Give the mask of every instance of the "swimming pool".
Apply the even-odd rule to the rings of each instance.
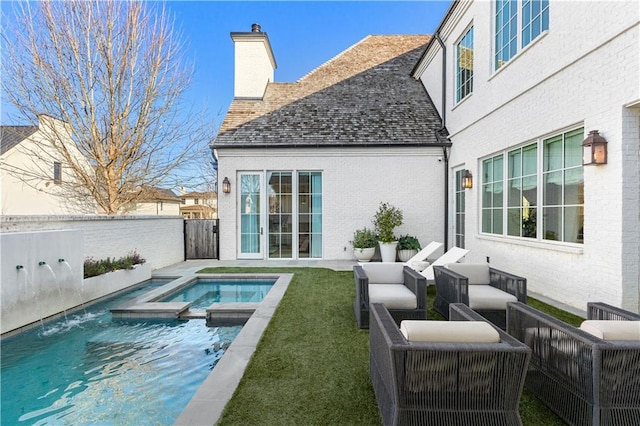
[[[158,302],[191,302],[191,309],[204,309],[215,303],[230,303],[239,302],[244,303],[259,302],[263,300],[266,295],[273,286],[276,280],[274,279],[244,279],[240,280],[220,279],[206,279],[200,278],[186,286],[178,289],[178,291],[171,294],[158,300]]]
[[[113,320],[109,312],[110,308],[136,298],[154,288],[164,285],[168,281],[150,281],[129,292],[90,306],[60,319],[7,338],[2,339],[0,416],[3,424],[100,424],[118,425],[139,424],[172,424],[240,331],[241,326],[207,328],[202,320],[135,320]]]

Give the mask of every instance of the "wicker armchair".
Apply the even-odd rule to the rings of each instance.
[[[532,356],[525,384],[527,388],[567,423],[573,425],[623,425],[640,424],[640,341],[606,341],[521,303],[509,303],[508,308],[508,333],[532,348]],[[599,303],[588,303],[588,320],[640,320],[640,315]]]
[[[378,263],[374,262],[361,265],[354,265],[354,274],[356,294],[354,302],[354,310],[357,323],[359,328],[369,328],[370,286],[378,286],[374,290],[384,287],[392,293],[394,298],[399,294],[408,295],[413,301],[413,305],[399,306],[388,303],[390,313],[398,324],[404,319],[426,319],[427,309],[426,279],[413,269],[401,263]],[[374,276],[374,273],[380,272],[382,269],[387,270],[382,273],[380,278]],[[380,296],[376,295],[373,302],[383,302]]]
[[[434,309],[448,319],[450,303],[462,303],[468,306],[502,329],[506,329],[506,306],[509,301],[518,301],[526,303],[527,294],[526,279],[491,267],[487,264],[470,264],[456,263],[443,266],[434,266],[436,289],[436,296],[434,300]],[[480,273],[475,272],[479,269]]]
[[[494,326],[499,336],[499,343],[460,343],[408,342],[386,309],[382,304],[373,304],[371,309],[370,338],[370,374],[383,423],[387,425],[521,425],[518,407],[530,355],[530,349]],[[451,321],[486,321],[463,304],[451,304]],[[442,321],[428,321],[436,324]]]

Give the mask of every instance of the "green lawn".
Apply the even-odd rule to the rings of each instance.
[[[242,273],[287,272],[295,275],[282,301],[270,323],[233,397],[227,406],[219,425],[377,425],[381,424],[368,372],[368,331],[357,328],[352,306],[355,291],[352,272],[339,272],[318,268],[208,268],[198,271],[204,273]],[[560,425],[565,424],[525,391],[520,403],[520,412],[524,425]],[[575,324],[580,322],[580,318],[556,309],[535,300],[530,300],[529,304]],[[430,306],[427,319],[443,319]],[[431,285],[428,292],[431,305],[435,289]]]

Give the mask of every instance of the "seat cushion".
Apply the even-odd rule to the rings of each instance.
[[[403,320],[400,325],[400,330],[407,340],[411,342],[465,343],[498,343],[500,340],[500,336],[493,326],[483,321],[437,321],[415,320]]]
[[[632,341],[636,341],[640,340],[640,321],[614,320],[587,320],[582,322],[580,329],[589,333],[603,340]]]
[[[404,282],[404,264],[399,262],[389,262],[385,263],[377,262],[371,263],[363,263],[361,265],[369,280],[369,284],[400,284]]]
[[[513,295],[502,291],[489,285],[471,285],[468,287],[469,301],[469,308],[476,310],[506,310],[507,304],[509,302],[517,302],[517,298]]]
[[[417,309],[417,304],[416,295],[403,284],[371,284],[368,286],[369,296],[369,303],[383,303],[387,309]]]
[[[486,285],[490,283],[489,264],[454,263],[449,263],[445,267],[456,272],[468,278],[468,285]]]

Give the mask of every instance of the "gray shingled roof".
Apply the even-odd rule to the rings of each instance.
[[[294,83],[270,83],[262,100],[233,100],[214,144],[215,148],[236,147],[344,146],[419,145],[437,143],[434,133],[441,126],[441,120],[422,84],[411,77],[410,73],[430,38],[429,36],[369,36]]]
[[[38,126],[0,126],[0,154],[3,154],[30,136],[38,130]]]

